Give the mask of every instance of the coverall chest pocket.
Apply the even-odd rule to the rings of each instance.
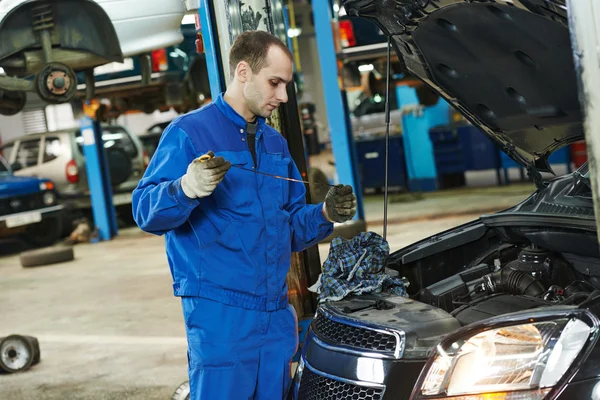
[[[255,196],[255,178],[253,172],[245,170],[251,168],[249,161],[243,153],[233,152],[224,152],[217,154],[222,156],[233,165],[227,172],[223,181],[218,185],[213,194],[213,198],[221,210],[225,210],[231,214],[235,215],[241,210],[247,209],[251,206],[252,200]]]
[[[290,190],[290,184],[299,184],[281,179],[276,179],[272,178],[269,187],[272,188],[272,192],[277,200],[279,208],[284,209],[289,202]],[[285,178],[290,178],[289,174],[291,159],[283,156],[282,154],[268,154],[270,161],[270,173]]]

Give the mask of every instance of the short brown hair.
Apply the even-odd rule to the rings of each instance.
[[[278,46],[293,62],[293,57],[290,51],[287,47],[280,39],[268,32],[255,30],[256,31],[248,31],[244,32],[238,36],[230,50],[229,57],[229,61],[230,77],[233,77],[236,68],[239,62],[246,61],[254,74],[258,73],[262,68],[266,66],[268,52],[271,46]]]

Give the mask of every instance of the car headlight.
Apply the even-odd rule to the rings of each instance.
[[[439,345],[427,364],[415,389],[413,398],[418,399],[475,400],[491,399],[504,400],[543,400],[567,373],[576,360],[584,353],[583,348],[590,348],[590,342],[596,342],[598,320],[594,317],[580,318],[563,313],[553,319],[545,319],[531,318],[523,323],[508,325],[505,318],[503,327],[498,324],[503,322],[500,317],[496,323],[488,323],[475,330],[468,330],[460,336],[450,338]]]
[[[56,200],[56,197],[54,193],[50,192],[45,192],[42,197],[44,205],[49,206],[55,204]]]

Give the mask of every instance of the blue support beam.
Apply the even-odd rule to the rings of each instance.
[[[362,189],[359,178],[356,151],[348,114],[338,82],[338,74],[337,59],[332,29],[332,8],[329,1],[313,1],[312,5],[321,72],[328,120],[331,134],[331,139],[338,178],[340,183],[352,185],[357,198],[357,213],[354,220],[364,219],[364,211]]]
[[[218,55],[219,51],[218,43],[215,39],[216,27],[213,27],[213,22],[211,6],[209,0],[201,0],[200,7],[198,11],[200,16],[201,30],[203,41],[205,58],[207,66],[208,76],[212,99],[216,99],[220,93],[225,91],[221,78],[222,72]]]
[[[110,183],[111,179],[103,143],[101,126],[99,122],[94,120],[87,116],[84,116],[79,119],[83,143],[88,185],[90,192],[94,224],[98,231],[99,235],[98,239],[103,241],[111,239],[118,234],[116,215],[112,199],[112,191]]]

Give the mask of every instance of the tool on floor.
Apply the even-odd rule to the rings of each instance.
[[[237,165],[231,165],[233,167],[250,172],[258,174],[288,181],[309,184],[321,185],[331,187],[342,186],[338,185],[327,184],[316,182],[312,183],[308,181],[300,180],[281,176],[267,173],[259,171],[252,169],[245,168],[241,166]],[[214,153],[210,152],[201,156],[197,160],[200,162],[204,162],[209,160],[214,157]]]

